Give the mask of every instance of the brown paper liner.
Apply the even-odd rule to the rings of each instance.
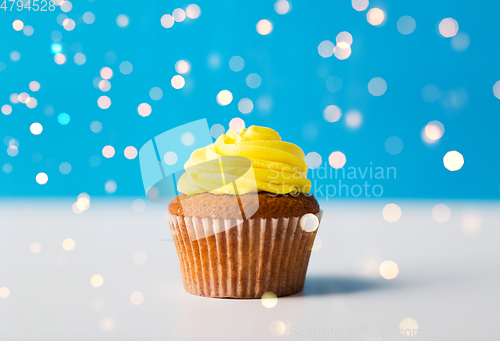
[[[193,295],[221,298],[261,298],[265,292],[274,292],[278,297],[299,293],[303,287],[310,255],[317,230],[308,233],[299,226],[300,217],[290,217],[262,219],[258,218],[244,221],[176,216],[168,214],[169,222],[179,258],[185,290]],[[316,215],[321,218],[321,212]]]

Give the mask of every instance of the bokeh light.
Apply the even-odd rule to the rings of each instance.
[[[16,62],[20,60],[21,59],[21,55],[20,52],[16,51],[12,51],[10,54],[10,59],[14,62]]]
[[[476,213],[466,213],[462,218],[462,228],[464,233],[470,235],[476,234],[480,231],[482,223],[480,216]]]
[[[208,55],[207,60],[207,65],[208,65],[210,69],[215,70],[219,68],[221,64],[221,57],[219,53],[217,52],[212,52]]]
[[[223,125],[219,124],[214,124],[210,129],[211,136],[214,138],[218,138],[220,135],[225,133],[225,129]]]
[[[346,162],[346,155],[339,151],[336,151],[331,153],[328,160],[329,160],[329,162],[330,166],[336,169],[340,169],[340,168],[344,167],[344,166]]]
[[[66,162],[62,162],[59,166],[59,171],[63,174],[65,175],[70,173],[72,168],[70,163]]]
[[[397,28],[400,33],[404,35],[408,35],[412,33],[413,33],[416,28],[416,23],[415,19],[410,16],[406,15],[400,18],[397,23]]]
[[[435,221],[439,223],[443,223],[448,221],[451,217],[451,210],[447,205],[443,204],[438,204],[433,207],[432,212],[432,216]]]
[[[315,169],[321,166],[322,164],[322,159],[321,155],[316,152],[311,152],[307,154],[305,158],[306,163],[309,169]]]
[[[390,260],[382,262],[382,263],[379,268],[380,274],[382,277],[388,280],[396,278],[399,272],[399,270],[398,265],[394,262]]]
[[[6,104],[2,106],[1,109],[2,114],[6,115],[10,115],[12,112],[12,107],[10,105]]]
[[[137,305],[138,305],[142,304],[144,300],[144,296],[142,292],[138,291],[134,291],[130,296],[130,300],[132,304]]]
[[[326,41],[322,41],[318,46],[318,52],[322,58],[327,58],[331,57],[334,53],[334,49],[335,45],[330,41],[328,40],[324,40]]]
[[[103,147],[102,151],[102,155],[106,158],[112,158],[115,154],[115,148],[110,145],[106,145],[108,146]]]
[[[241,130],[241,129],[245,128],[245,124],[244,120],[238,117],[236,117],[232,119],[229,124],[230,129],[234,131],[239,133]]]
[[[100,321],[99,325],[100,329],[104,331],[107,331],[112,330],[115,326],[115,321],[109,318],[104,318]]]
[[[383,23],[385,19],[385,15],[384,11],[378,8],[371,8],[367,13],[367,20],[371,25],[376,26],[380,25]]]
[[[356,110],[352,110],[348,112],[347,112],[345,116],[345,122],[347,126],[354,129],[359,127],[361,125],[362,121],[362,116],[360,112]]]
[[[352,35],[348,32],[346,31],[342,31],[344,32],[340,32],[336,37],[336,44],[341,48],[346,48],[352,45],[353,41]]]
[[[438,26],[439,32],[443,37],[448,38],[455,36],[458,32],[459,28],[458,22],[455,19],[451,18],[445,18],[440,22]]]
[[[100,74],[101,78],[108,80],[112,78],[113,76],[113,72],[111,68],[107,67],[103,67],[102,69],[101,67]]]
[[[40,88],[40,84],[36,81],[31,81],[29,84],[29,89],[34,92],[38,91]]]
[[[400,321],[399,325],[399,329],[400,333],[406,337],[412,337],[417,335],[418,329],[418,324],[414,319],[410,318],[405,318]]]
[[[269,326],[271,334],[275,336],[280,336],[284,334],[286,330],[286,326],[285,325],[282,321],[277,320],[272,322],[271,322],[270,326]]]
[[[161,88],[157,87],[152,87],[149,93],[151,99],[155,101],[161,100],[161,99],[163,96],[163,92]]]
[[[24,25],[23,21],[19,20],[14,20],[12,24],[13,28],[17,31],[21,31],[23,29]]]
[[[101,91],[106,92],[110,90],[111,88],[111,84],[108,80],[104,79],[100,81],[99,82],[98,86]]]
[[[129,19],[127,15],[121,14],[117,16],[116,21],[117,25],[122,28],[128,26],[129,22]]]
[[[273,104],[273,99],[271,96],[267,95],[262,95],[258,97],[257,102],[257,107],[259,111],[265,114],[269,112],[272,108]]]
[[[66,113],[62,113],[57,116],[58,123],[60,123],[61,125],[65,125],[69,124],[70,120],[70,116]]]
[[[5,163],[2,167],[2,171],[6,174],[8,174],[12,172],[13,168],[13,166],[9,163]]]
[[[152,113],[152,109],[150,105],[147,103],[141,103],[138,107],[138,114],[143,117],[147,117],[148,116]]]
[[[470,38],[468,34],[464,32],[460,32],[453,37],[452,37],[451,41],[451,45],[456,52],[461,52],[466,50],[469,46],[470,42]]]
[[[172,87],[173,87],[176,89],[180,89],[184,87],[185,83],[185,81],[183,77],[179,75],[176,75],[172,77],[171,82]]]
[[[443,158],[443,161],[445,168],[451,171],[456,171],[461,169],[464,164],[464,159],[462,154],[457,151],[448,151]]]
[[[104,281],[103,276],[99,275],[100,274],[96,274],[92,276],[90,281],[92,286],[97,288],[102,286]]]
[[[18,95],[18,98],[19,102],[26,104],[30,97],[28,93],[24,92],[22,92],[22,93]]]
[[[247,86],[253,89],[255,89],[259,87],[261,85],[262,81],[261,76],[255,73],[250,73],[245,79]]]
[[[65,19],[66,19],[69,17],[65,14],[62,13],[58,15],[57,14],[56,21],[59,25],[63,25]],[[54,2],[58,1],[60,0],[56,0]]]
[[[40,252],[41,250],[41,244],[37,242],[33,242],[30,246],[30,251],[35,254]]]
[[[244,69],[245,63],[243,58],[239,56],[233,56],[229,61],[229,66],[232,71],[237,72],[238,72]]]
[[[286,0],[277,0],[274,5],[275,12],[281,15],[283,15],[289,12],[290,10],[290,3]]]
[[[493,93],[496,98],[500,99],[500,80],[496,82],[493,86]]]
[[[57,1],[53,1],[55,5],[56,3],[56,6],[59,1],[59,5],[62,11],[66,13],[71,11],[72,9],[72,4],[70,1],[66,0],[61,1],[59,0],[55,0]]]
[[[66,56],[61,53],[58,53],[54,55],[54,60],[56,64],[61,65],[65,63],[66,61]]]
[[[430,140],[433,141],[439,140],[443,135],[445,131],[444,126],[441,122],[435,120],[430,122],[426,125],[424,129],[426,137]]]
[[[136,158],[138,153],[136,148],[132,146],[127,146],[124,150],[124,154],[127,159],[131,160]]]
[[[385,80],[383,78],[379,77],[374,77],[376,78],[372,78],[368,84],[368,89],[370,93],[374,96],[381,96],[386,92],[387,88],[387,84]]]
[[[47,173],[41,172],[37,174],[35,179],[38,184],[43,185],[47,183],[48,181],[48,175],[46,174]]]
[[[104,185],[105,190],[108,194],[112,194],[116,192],[117,188],[117,183],[113,180],[109,180],[105,183],[105,187]]]
[[[317,216],[311,213],[307,213],[301,217],[299,223],[302,230],[306,232],[312,232],[317,230],[319,226],[319,220]]]
[[[10,296],[10,292],[9,288],[5,287],[1,287],[0,290],[0,298],[4,299],[9,297]]]
[[[111,105],[111,99],[107,96],[100,96],[97,101],[99,108],[104,109],[108,109]]]
[[[252,100],[251,100],[248,98],[242,98],[238,103],[238,109],[241,113],[246,114],[250,114],[248,113],[252,112],[254,106]]]
[[[388,153],[392,155],[396,155],[400,153],[403,149],[404,145],[402,139],[396,136],[393,136],[388,138],[385,142],[385,149]]]
[[[233,97],[232,93],[228,90],[222,90],[217,94],[216,99],[217,103],[222,106],[225,106],[231,103],[233,99]]]
[[[41,134],[43,130],[43,126],[40,123],[36,122],[32,124],[31,124],[30,128],[30,132],[34,135],[39,135]]]
[[[340,44],[342,45],[335,46],[334,50],[334,54],[336,58],[340,60],[344,60],[348,58],[351,54],[351,47],[346,45],[345,43]]]
[[[126,75],[130,74],[133,70],[133,66],[130,62],[126,61],[120,63],[119,69],[122,74]]]
[[[147,259],[147,254],[142,251],[138,251],[134,253],[133,258],[134,263],[138,265],[142,265],[146,263]],[[136,204],[137,208],[134,209],[135,212],[143,212],[145,209],[145,204],[144,200],[139,199],[138,199],[133,202],[135,203],[139,200],[140,200],[140,207]]]
[[[62,51],[62,47],[61,44],[55,43],[51,45],[51,49],[52,53],[57,54],[61,52]]]
[[[385,205],[382,212],[383,216],[384,219],[389,222],[396,222],[401,218],[402,212],[399,206],[393,203],[392,203]]]
[[[257,32],[261,35],[266,35],[270,34],[273,29],[273,25],[272,24],[269,20],[263,19],[256,24],[256,28]]]
[[[184,10],[180,8],[176,8],[172,13],[172,15],[173,19],[177,22],[181,22],[185,20],[186,16],[186,14]]]
[[[191,145],[195,142],[195,138],[193,134],[189,132],[183,132],[181,136],[181,143],[186,146],[190,146]]]
[[[63,249],[66,251],[71,251],[75,248],[76,244],[74,240],[71,238],[67,238],[63,240],[62,245]]]
[[[191,19],[195,19],[199,17],[201,14],[201,10],[199,6],[195,4],[191,4],[186,7],[186,13],[187,17]]]
[[[269,291],[270,292],[265,292],[261,298],[261,302],[264,307],[270,309],[270,308],[274,308],[277,304],[278,303],[278,299],[277,295],[273,292]]]
[[[369,0],[352,0],[352,7],[357,11],[362,11],[366,10],[369,5]]]
[[[441,92],[440,88],[436,85],[432,84],[427,84],[422,90],[422,96],[424,100],[425,101],[429,103],[433,103],[438,101],[439,100],[441,96]]]
[[[166,152],[163,158],[165,163],[168,165],[173,165],[177,163],[178,158],[176,153],[171,151],[167,152]]]
[[[342,111],[341,110],[338,106],[334,105],[328,105],[323,111],[323,115],[324,119],[328,122],[336,122],[340,119],[342,115]]]
[[[95,14],[89,11],[83,14],[83,21],[84,23],[89,25],[95,22]]]
[[[161,17],[161,25],[165,28],[170,28],[174,25],[175,21],[173,17],[169,14],[166,14]]]
[[[10,102],[13,104],[15,104],[19,102],[19,95],[16,93],[12,93],[9,97]]]
[[[14,145],[10,145],[7,149],[7,154],[12,157],[14,157],[18,155],[19,151],[18,147]]]
[[[184,60],[180,60],[176,62],[175,66],[175,70],[180,74],[185,74],[189,72],[190,70],[190,65],[188,61]]]
[[[65,18],[67,19],[64,19],[63,24],[62,24],[65,30],[70,31],[72,31],[75,27],[76,25],[74,20],[69,18]]]
[[[33,35],[34,31],[34,28],[33,27],[29,25],[25,25],[23,29],[23,33],[27,36],[29,36]]]

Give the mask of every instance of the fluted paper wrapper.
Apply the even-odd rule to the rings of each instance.
[[[309,259],[317,230],[310,232],[304,231],[299,224],[300,217],[266,218],[268,219],[252,218],[247,220],[186,217],[167,214],[179,258],[184,287],[189,293],[200,296],[224,298],[261,298],[265,292],[273,292],[279,297],[301,292],[304,284]],[[322,212],[316,214],[320,220]]]

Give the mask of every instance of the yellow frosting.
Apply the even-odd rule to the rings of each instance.
[[[301,148],[291,143],[282,141],[278,133],[272,129],[264,127],[251,126],[247,129],[242,129],[239,134],[230,129],[227,133],[218,137],[214,144],[194,151],[184,167],[186,171],[179,181],[178,186],[179,191],[188,195],[204,192],[209,192],[215,194],[242,194],[261,191],[265,191],[277,194],[298,193],[308,193],[311,187],[311,182],[307,178],[307,167],[304,153]]]

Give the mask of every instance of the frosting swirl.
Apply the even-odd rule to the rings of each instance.
[[[186,171],[180,179],[178,185],[178,191],[188,195],[204,192],[209,192],[215,194],[241,194],[264,191],[276,194],[285,194],[308,193],[311,187],[311,182],[307,178],[307,166],[304,153],[301,148],[291,143],[282,141],[278,133],[270,128],[255,126],[251,126],[247,129],[243,128],[239,134],[230,129],[227,133],[219,136],[214,144],[194,151],[184,167]]]

